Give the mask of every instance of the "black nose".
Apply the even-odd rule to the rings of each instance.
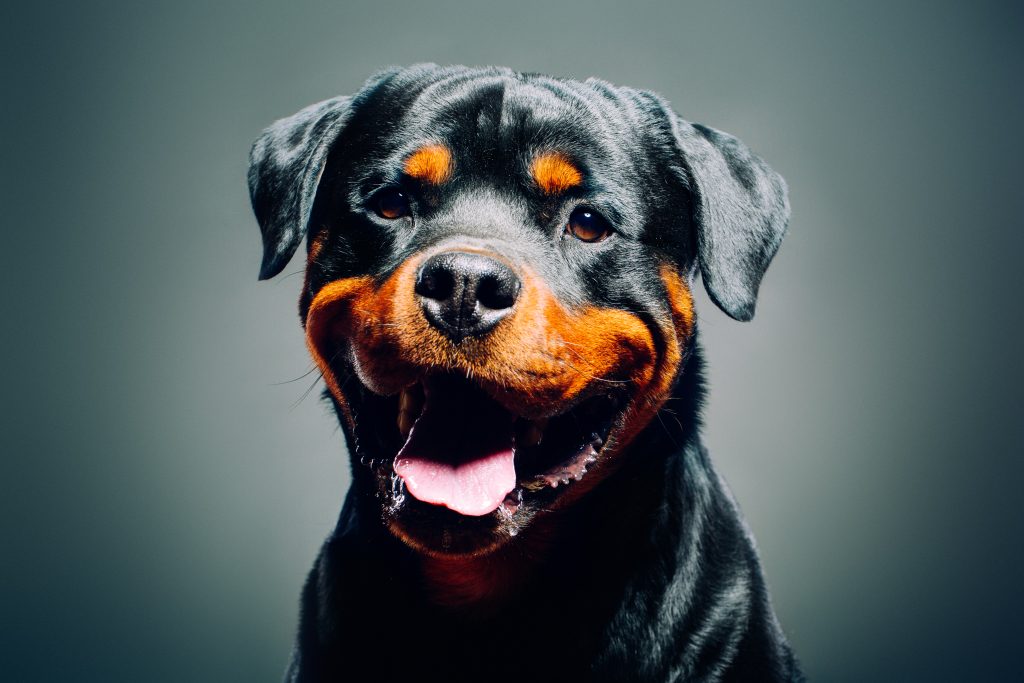
[[[422,266],[418,274],[415,289],[428,321],[454,341],[458,342],[467,337],[483,335],[511,312],[521,287],[519,279],[511,269],[498,261],[480,254],[460,252],[445,252],[429,258]]]

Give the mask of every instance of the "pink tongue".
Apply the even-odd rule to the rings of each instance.
[[[516,486],[513,443],[513,416],[487,396],[465,385],[459,385],[450,380],[433,380],[425,386],[425,402],[423,412],[412,428],[409,438],[397,455],[394,464],[394,471],[402,477],[409,493],[421,501],[446,507],[463,515],[480,516],[493,512]]]

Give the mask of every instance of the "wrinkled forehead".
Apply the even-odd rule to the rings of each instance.
[[[404,165],[409,158],[425,149],[438,149],[463,171],[509,179],[542,156],[556,154],[580,174],[579,181],[618,182],[631,168],[631,156],[626,150],[636,149],[637,127],[630,124],[627,103],[609,86],[503,73],[454,73],[443,77],[393,83],[379,91],[379,95],[360,112],[364,126],[375,120],[368,133],[377,137],[372,154],[364,160],[366,172],[382,172]]]

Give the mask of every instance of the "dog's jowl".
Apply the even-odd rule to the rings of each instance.
[[[322,548],[302,595],[299,631],[287,681],[626,681],[799,680],[800,674],[771,608],[754,545],[698,436],[703,387],[692,288],[698,270],[713,301],[735,320],[750,320],[762,277],[782,238],[789,214],[784,181],[740,141],[714,129],[686,122],[656,95],[595,80],[580,82],[509,71],[425,65],[379,73],[354,95],[320,102],[270,126],[253,146],[248,184],[265,246],[260,278],[277,276],[306,237],[305,279],[299,306],[307,342],[343,430],[352,463],[352,483],[335,529]]]

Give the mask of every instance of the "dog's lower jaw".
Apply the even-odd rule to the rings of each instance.
[[[419,569],[422,574],[429,601],[440,608],[458,613],[470,619],[488,618],[500,612],[511,599],[521,594],[535,576],[538,563],[543,561],[548,541],[532,528],[525,538],[519,539],[513,547],[503,547],[485,555],[468,557],[421,556]]]

